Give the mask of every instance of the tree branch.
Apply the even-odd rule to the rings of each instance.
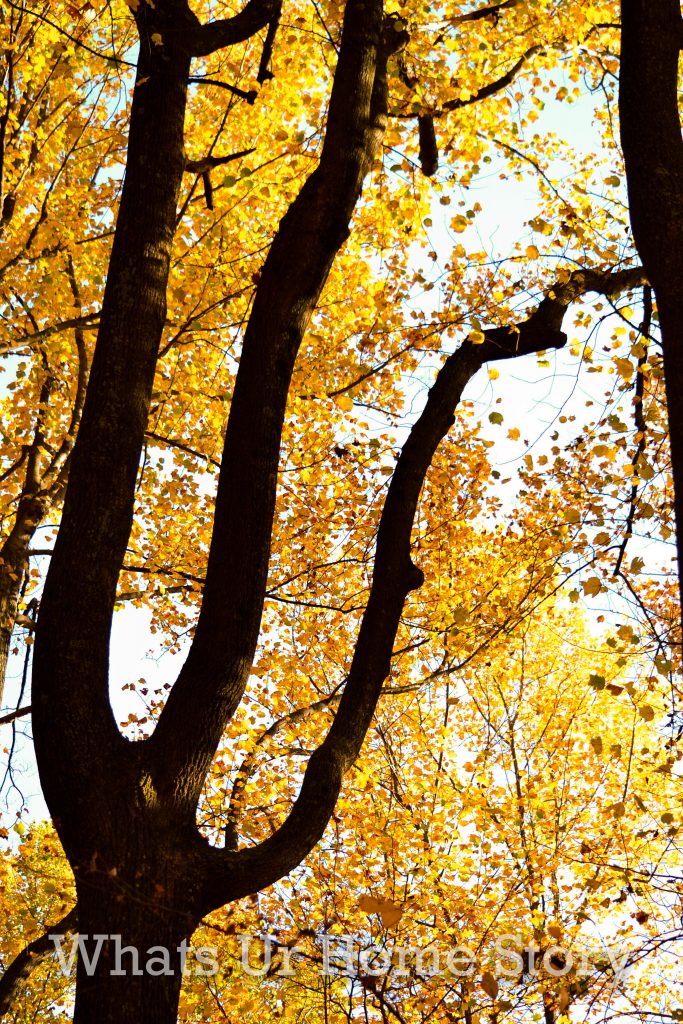
[[[188,160],[185,165],[185,171],[189,173],[203,174],[218,166],[231,162],[254,152],[256,148],[253,147],[223,156],[208,156],[204,158],[196,160]]]
[[[218,50],[245,41],[267,26],[276,14],[278,7],[278,0],[249,0],[244,9],[232,18],[219,20],[202,25],[198,24],[187,28],[184,34],[184,44],[190,54],[194,57],[208,56]]]
[[[349,233],[349,223],[364,180],[379,150],[386,124],[386,61],[406,40],[402,22],[394,18],[384,19],[381,0],[349,0],[346,6],[340,54],[331,95],[327,125],[319,164],[282,220],[263,267],[245,337],[230,408],[216,502],[216,511],[202,604],[192,647],[149,742],[157,791],[172,794],[193,821],[198,796],[225,724],[240,702],[253,659],[265,596],[281,434],[290,380],[298,349],[335,256]]]
[[[539,45],[534,45],[527,50],[515,63],[508,72],[496,80],[487,84],[466,100],[457,98],[446,102],[439,110],[435,112],[435,116],[441,116],[444,111],[452,111],[483,100],[506,88],[510,85],[527,62],[543,48]]]
[[[99,319],[99,312],[81,315],[67,319],[19,337],[12,341],[0,346],[0,355],[25,348],[43,342],[54,335],[73,328],[93,328],[97,326]]]
[[[197,84],[213,86],[226,90],[244,100],[250,105],[254,104],[258,94],[256,90],[245,91],[240,88],[229,83],[214,79],[196,76],[193,76],[188,79],[189,84]]]
[[[534,45],[527,50],[503,76],[487,84],[467,99],[455,98],[446,102],[426,115],[420,113],[414,110],[406,113],[393,112],[392,116],[402,119],[413,119],[427,116],[439,118],[449,111],[453,111],[483,100],[501,91],[510,85],[530,58],[543,49],[540,45]]]
[[[641,267],[612,273],[596,271],[576,272],[550,289],[535,311],[519,324],[487,330],[480,345],[468,338],[444,363],[429,393],[426,404],[401,450],[386,498],[378,530],[373,577],[369,599],[362,620],[348,678],[334,721],[323,743],[310,758],[298,796],[289,815],[277,832],[256,847],[235,851],[205,847],[205,901],[212,908],[267,887],[297,866],[321,838],[339,795],[344,775],[357,757],[391,666],[392,649],[406,595],[423,582],[422,572],[411,562],[410,538],[421,489],[436,449],[454,421],[454,412],[466,385],[485,363],[564,346],[567,337],[560,328],[570,303],[591,290],[609,296],[637,287],[645,281]]]
[[[662,343],[672,465],[680,598],[683,609],[683,404],[680,399],[683,386],[683,306],[680,289],[680,268],[683,263],[683,143],[679,113],[679,62],[683,23],[679,0],[621,0],[621,49],[619,87],[620,130],[627,180],[630,218],[635,242],[655,293]]]
[[[275,39],[280,21],[282,9],[282,0],[278,4],[275,12],[269,23],[267,32],[263,48],[257,76],[257,80],[260,84],[274,77],[271,67],[272,53]]]
[[[43,791],[72,864],[78,869],[82,858],[76,851],[98,841],[98,800],[126,775],[120,768],[130,755],[128,742],[121,735],[109,701],[109,636],[119,574],[131,530],[140,457],[147,422],[159,345],[166,317],[166,292],[178,198],[185,164],[183,132],[190,58],[168,41],[162,46],[147,45],[149,32],[165,32],[171,4],[146,7],[138,56],[137,85],[132,94],[126,167],[102,305],[99,329],[77,439],[70,454],[64,508],[41,602],[33,661],[33,719],[35,744]]]
[[[652,289],[648,285],[644,289],[643,301],[644,311],[640,331],[643,341],[643,351],[638,361],[636,373],[636,383],[634,399],[634,421],[639,438],[633,460],[634,471],[624,536],[618,551],[613,576],[619,576],[628,543],[633,534],[633,530],[638,492],[638,464],[645,451],[647,440],[645,416],[643,406],[645,386],[645,376],[644,369],[647,362],[647,345],[652,323]]]
[[[504,2],[492,5],[464,14],[456,16],[451,20],[451,24],[456,25],[468,22],[472,22],[489,18],[497,20],[501,11],[518,6],[520,0],[504,0]]]
[[[31,705],[26,705],[0,717],[0,725],[10,724],[18,718],[23,717],[31,713]],[[33,623],[31,619],[31,624],[31,628],[33,628]]]
[[[77,930],[77,908],[73,907],[62,919],[25,947],[14,959],[0,977],[0,1016],[7,1014],[15,1003],[32,972],[41,962],[54,955],[55,947],[51,935],[66,935]]]

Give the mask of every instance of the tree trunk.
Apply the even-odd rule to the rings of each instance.
[[[0,708],[4,703],[4,689],[15,621],[18,608],[19,588],[21,578],[14,584],[9,577],[7,566],[2,566],[2,577],[0,581]]]
[[[139,889],[122,898],[123,893],[112,893],[110,885],[102,891],[97,884],[79,887],[79,951],[77,967],[74,1024],[176,1024],[184,960],[192,927],[179,915],[160,905],[159,897],[155,902],[146,900]],[[64,940],[63,951],[67,961],[76,940]]]
[[[681,299],[680,276],[683,259],[683,145],[678,107],[678,72],[680,47],[683,40],[683,26],[679,0],[621,0],[622,22],[619,106],[622,144],[627,178],[630,216],[635,243],[655,293],[662,339],[670,438],[677,542],[679,588],[683,608],[683,407],[681,403],[683,384],[683,303]]]
[[[0,551],[0,708],[3,703],[7,667],[22,587],[27,567],[29,545],[38,527],[51,503],[48,495],[38,496],[31,493],[24,493],[19,500],[15,522]]]
[[[681,603],[683,609],[683,399],[683,304],[680,293],[680,282],[673,287],[655,290],[657,300],[659,320],[663,343],[663,355],[673,482],[674,486],[674,503],[676,530],[676,545],[678,560]]]

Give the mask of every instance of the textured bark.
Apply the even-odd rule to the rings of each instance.
[[[143,820],[134,831],[127,825],[126,850],[119,850],[119,865],[115,875],[103,858],[95,858],[91,870],[80,873],[77,889],[79,933],[93,965],[88,970],[84,956],[78,956],[74,1024],[120,1024],[137,1020],[146,1024],[175,1024],[183,973],[182,942],[187,944],[199,921],[194,909],[196,894],[185,854],[179,852],[177,843],[161,829],[147,836],[140,826],[150,826]],[[97,936],[108,936],[99,944]]]
[[[655,293],[662,338],[674,486],[679,583],[683,597],[683,402],[683,300],[681,296],[681,268],[683,264],[683,145],[678,109],[678,66],[683,34],[680,5],[676,0],[622,0],[622,34],[619,101],[622,146],[625,162],[631,222],[636,245]]]

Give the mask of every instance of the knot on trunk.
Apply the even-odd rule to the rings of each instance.
[[[423,584],[425,579],[424,572],[416,565],[411,561],[410,561],[405,573],[404,583],[406,591],[407,592],[420,588]]]

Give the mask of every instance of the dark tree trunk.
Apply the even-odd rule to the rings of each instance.
[[[200,860],[203,844],[196,832],[186,833],[165,809],[159,808],[136,772],[121,776],[118,791],[110,792],[93,812],[99,824],[99,844],[92,847],[90,862],[75,864],[79,942],[77,962],[75,1024],[175,1024],[185,958],[190,969],[194,963],[188,954],[189,940],[207,909],[201,901],[202,875]],[[61,946],[67,956],[72,952],[74,940],[68,939]],[[88,822],[83,832],[88,833],[94,826]]]
[[[72,456],[61,524],[44,590],[36,634],[33,700],[34,736],[43,791],[77,881],[79,930],[87,954],[94,957],[100,936],[108,936],[91,972],[79,947],[75,1019],[78,1024],[175,1024],[181,980],[179,947],[206,912],[230,898],[226,889],[218,903],[211,901],[209,846],[195,828],[196,800],[187,799],[183,765],[175,760],[184,734],[195,721],[185,717],[165,743],[130,743],[120,735],[108,698],[109,635],[118,578],[132,524],[136,480],[166,308],[166,294],[179,191],[185,164],[183,131],[191,42],[197,23],[182,0],[157,1],[157,5],[141,5],[136,15],[141,38],[137,78],[132,102],[126,171],[97,339],[79,434]],[[243,516],[252,534],[249,551],[258,585],[255,597],[248,596],[249,646],[254,647],[264,590],[282,415],[296,352],[379,145],[386,118],[386,58],[403,38],[392,23],[385,43],[381,0],[366,4],[351,0],[328,120],[326,154],[281,227],[270,263],[278,263],[267,292],[254,305],[266,311],[245,342],[247,367],[261,354],[259,373],[235,388],[233,407],[253,406],[256,425],[266,412],[260,403],[264,383],[277,396],[275,426],[270,424],[267,449],[253,451],[250,432],[234,440],[227,459],[223,489],[241,492],[239,468],[258,474],[242,500],[252,500],[257,513]],[[259,30],[273,14],[267,1],[251,0],[241,15],[207,26],[208,36],[197,30],[194,53],[221,46]],[[205,767],[228,718],[221,690],[217,701],[197,690],[191,704],[202,716],[204,740],[192,756]],[[119,945],[135,947],[140,975],[124,964],[124,975],[112,974],[112,960]],[[152,976],[144,964],[153,946],[168,950],[170,972]],[[226,640],[240,648],[244,638],[234,630],[207,638],[218,650]],[[235,580],[213,602],[231,606]],[[224,676],[212,673],[196,683],[223,686]],[[226,533],[233,547],[241,542],[222,521],[215,534]],[[203,781],[193,764],[190,775],[198,792]],[[250,662],[242,656],[239,675],[246,681]],[[262,887],[256,878],[248,880],[249,892]]]
[[[108,700],[109,629],[118,576],[128,541],[137,475],[157,356],[166,314],[166,293],[177,206],[185,159],[183,132],[190,57],[154,44],[150,36],[165,33],[165,25],[151,24],[150,8],[144,9],[140,56],[131,110],[127,164],[96,345],[78,439],[72,456],[61,524],[43,594],[36,635],[33,705],[34,734],[44,796],[56,819],[67,854],[79,862],[97,848],[96,810],[92,801],[112,788],[112,764],[126,758],[129,745],[120,734]]]
[[[678,73],[680,48],[683,41],[683,26],[679,0],[622,0],[622,34],[619,101],[621,136],[627,179],[630,215],[635,242],[656,297],[662,338],[674,488],[679,585],[683,608],[683,380],[683,295],[681,291],[681,271],[683,267],[683,145],[678,109]]]
[[[183,950],[187,948],[193,928],[177,914],[166,910],[163,895],[151,900],[145,898],[146,885],[132,893],[113,892],[111,885],[99,888],[100,877],[96,876],[92,887],[82,881],[78,890],[79,935],[87,956],[78,955],[74,1024],[176,1024],[179,996],[183,974]],[[70,954],[72,940],[65,940],[64,953]],[[162,888],[162,882],[158,878],[155,884]]]

